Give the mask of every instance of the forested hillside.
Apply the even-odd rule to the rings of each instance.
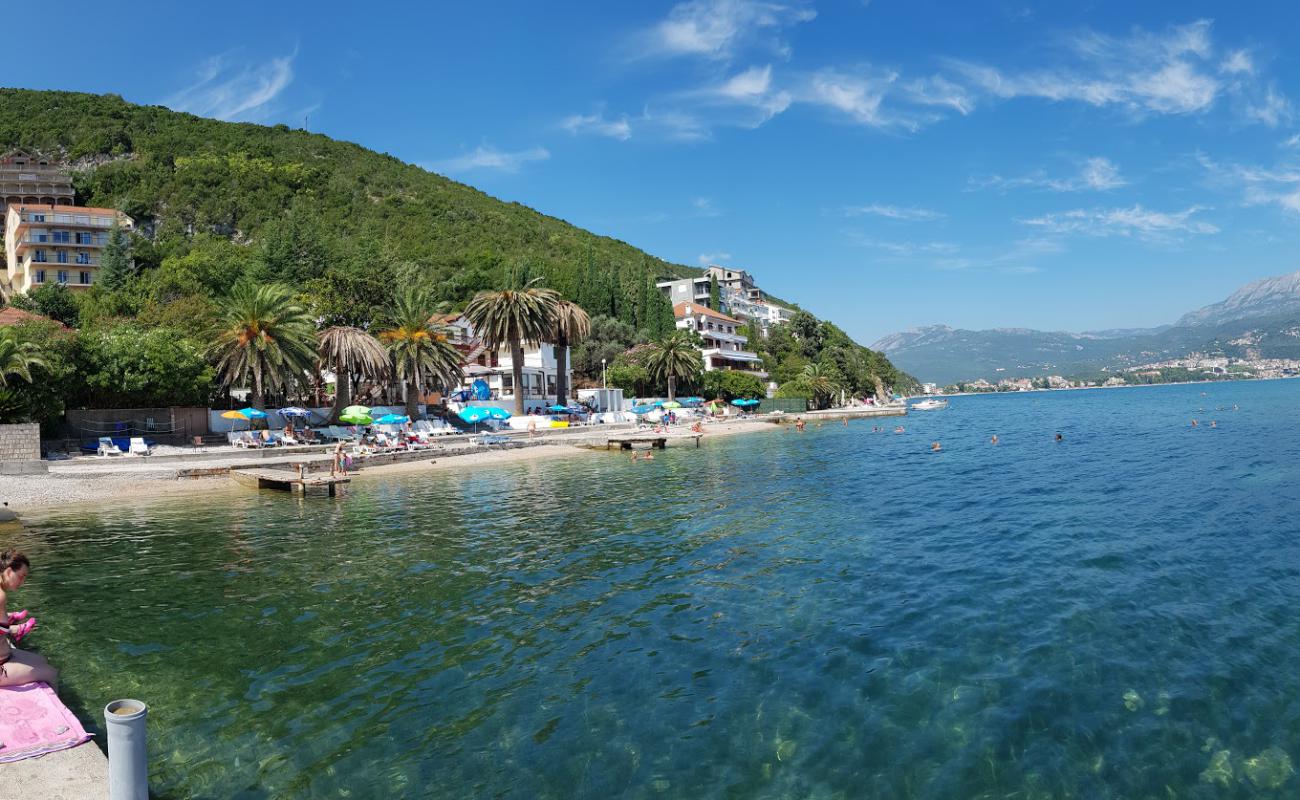
[[[599,236],[521,205],[503,202],[465,185],[363,147],[300,130],[210,120],[158,107],[133,105],[114,95],[1,89],[0,94],[0,151],[19,146],[71,165],[79,204],[120,208],[138,221],[129,246],[134,266],[128,274],[102,275],[100,284],[70,300],[65,292],[47,291],[36,307],[86,331],[106,335],[118,326],[172,329],[201,346],[225,294],[240,281],[282,284],[294,290],[321,325],[383,326],[397,287],[421,286],[452,308],[460,308],[477,292],[533,279],[583,306],[593,317],[617,319],[639,341],[658,339],[672,330],[671,306],[653,286],[654,280],[700,274],[699,270],[661,260],[619,240]],[[891,387],[909,384],[886,360],[850,342],[860,362]],[[869,388],[866,372],[850,389]]]

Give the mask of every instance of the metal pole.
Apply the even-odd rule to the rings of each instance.
[[[148,800],[148,781],[146,735],[147,705],[140,701],[130,699],[114,700],[106,705],[104,713],[107,733],[109,757],[109,800]]]
[[[606,371],[606,359],[602,357],[602,388],[607,390]]]

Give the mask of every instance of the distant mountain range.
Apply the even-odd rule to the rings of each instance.
[[[1050,375],[1076,375],[1183,357],[1194,352],[1242,358],[1300,358],[1300,271],[1247,283],[1226,299],[1184,315],[1175,324],[1147,329],[1120,329],[1075,333],[1014,328],[971,331],[940,325],[917,328],[884,337],[870,347],[883,352],[894,364],[923,381],[945,384],[981,378],[989,380]]]

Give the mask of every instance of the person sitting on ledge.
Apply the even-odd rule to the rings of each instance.
[[[36,625],[34,619],[28,619],[19,625],[4,628],[4,635],[0,637],[0,686],[11,686],[40,681],[45,682],[57,692],[58,673],[41,655],[16,649],[10,642],[9,637],[21,629],[23,635]],[[18,590],[25,581],[30,569],[30,563],[26,554],[13,550],[0,551],[0,619],[10,623],[14,619],[9,613],[7,605],[9,593]]]

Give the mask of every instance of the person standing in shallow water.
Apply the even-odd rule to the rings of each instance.
[[[44,682],[57,691],[58,672],[41,655],[16,649],[8,638],[9,630],[6,626],[0,640],[0,686],[13,686],[37,681]],[[0,619],[9,621],[8,599],[10,593],[19,589],[24,583],[30,570],[30,562],[25,554],[14,550],[0,551]]]

